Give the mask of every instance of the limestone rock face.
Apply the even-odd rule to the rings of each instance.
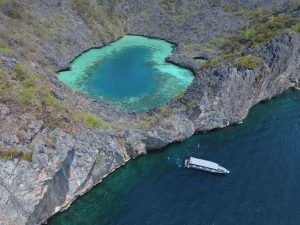
[[[65,103],[72,102],[72,109],[83,110],[94,113],[111,122],[126,122],[131,125],[119,129],[106,129],[100,128],[92,130],[79,123],[77,130],[68,131],[57,127],[48,127],[46,122],[27,113],[18,114],[4,101],[0,103],[0,151],[16,149],[20,152],[33,151],[32,162],[16,158],[9,160],[0,158],[0,225],[35,225],[45,223],[49,217],[66,208],[78,197],[100,182],[107,175],[131,159],[155,149],[160,149],[172,142],[182,141],[190,137],[196,132],[207,131],[241,122],[247,115],[250,108],[259,102],[269,99],[298,84],[300,67],[300,34],[293,33],[278,35],[261,48],[245,50],[244,55],[252,54],[263,58],[262,65],[252,70],[234,67],[229,63],[224,63],[212,69],[200,70],[195,62],[180,51],[182,43],[195,42],[205,42],[217,35],[236,31],[242,25],[248,21],[244,18],[238,18],[223,11],[221,7],[209,8],[209,4],[205,10],[199,11],[199,1],[176,1],[175,12],[160,10],[157,0],[149,7],[149,1],[137,1],[129,0],[127,5],[115,3],[114,11],[133,13],[126,21],[118,22],[114,30],[102,27],[103,32],[114,33],[110,38],[111,42],[126,33],[131,33],[164,38],[179,45],[178,48],[168,60],[191,69],[195,72],[195,78],[182,101],[171,101],[168,106],[172,109],[171,113],[161,115],[158,110],[140,114],[133,113],[110,106],[104,102],[99,102],[77,93],[72,93],[57,80],[54,74],[45,71],[44,67],[36,66],[36,70],[45,76],[48,81],[56,86],[52,94]],[[31,8],[39,19],[48,19],[53,17],[53,12],[67,16],[61,20],[62,26],[51,38],[45,40],[37,40],[38,44],[36,50],[45,61],[62,69],[67,67],[72,59],[83,51],[95,46],[106,44],[94,36],[91,30],[72,8],[71,1],[63,0],[48,1],[28,0],[31,4]],[[196,8],[197,13],[193,15],[185,22],[174,25],[167,23],[170,14],[187,12],[191,8]],[[4,56],[0,55],[0,66],[8,70],[14,68],[16,59],[11,56]],[[136,121],[140,122],[145,117],[155,118],[154,123],[149,126],[134,126]],[[202,56],[212,57],[218,52],[206,52],[199,49],[198,53]],[[216,23],[216,29],[209,29],[210,18]],[[194,102],[195,106],[187,110],[185,103]],[[251,8],[253,1],[246,0],[242,2]],[[256,1],[259,6],[274,1]],[[0,23],[0,38],[3,33],[4,26]],[[24,59],[19,55],[17,60]],[[34,63],[32,60],[25,63]],[[93,4],[98,4],[93,0]]]
[[[254,52],[264,58],[264,64],[254,71],[234,68],[230,64],[225,64],[197,76],[195,81],[187,92],[189,99],[197,100],[199,107],[188,113],[175,113],[168,121],[164,121],[147,130],[130,130],[123,132],[99,129],[94,131],[82,128],[81,132],[71,135],[66,133],[59,129],[51,130],[44,129],[41,121],[31,121],[28,125],[29,131],[25,134],[35,148],[32,162],[23,161],[18,159],[10,160],[0,160],[0,217],[1,224],[40,224],[52,215],[66,207],[78,196],[84,193],[101,181],[103,177],[130,159],[153,149],[159,149],[172,142],[181,141],[191,136],[196,131],[206,131],[216,128],[224,127],[232,123],[237,123],[245,118],[250,108],[259,102],[277,95],[287,89],[300,78],[299,58],[300,48],[298,36],[283,35],[274,39],[261,49]],[[17,136],[6,133],[0,133],[0,146],[17,146],[22,145]],[[3,104],[0,104],[1,119],[13,124],[15,120],[26,121],[26,115],[19,119],[10,117],[10,109]],[[45,138],[54,135],[58,139],[51,145],[45,145]],[[210,75],[210,80],[205,80],[207,75]]]
[[[254,54],[259,56],[264,59],[263,65],[253,70],[249,70],[241,68],[235,68],[230,64],[224,64],[200,74],[190,87],[187,93],[189,102],[196,98],[201,109],[202,113],[197,122],[197,130],[209,130],[215,127],[222,127],[232,123],[236,123],[243,120],[246,116],[250,108],[260,102],[271,98],[279,94],[298,83],[299,77],[299,35],[292,36],[288,34],[284,34],[275,38],[268,43],[261,49],[247,51],[243,54]]]

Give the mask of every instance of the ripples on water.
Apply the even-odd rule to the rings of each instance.
[[[256,106],[242,125],[234,126],[224,129],[194,136],[184,143],[172,145],[159,152],[146,155],[130,162],[107,178],[99,185],[90,192],[75,202],[70,209],[53,218],[49,224],[54,225],[142,225],[146,224],[153,225],[207,225],[211,224],[218,225],[295,225],[300,224],[300,190],[299,186],[300,176],[300,93],[289,92],[280,97]],[[187,148],[193,155],[217,162],[229,169],[231,173],[227,176],[217,176],[193,170],[184,169],[182,166],[184,159],[188,157]]]

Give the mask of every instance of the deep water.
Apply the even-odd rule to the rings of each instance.
[[[300,93],[292,92],[287,92],[280,97],[259,105],[254,108],[243,124],[203,134],[195,135],[184,143],[171,145],[162,151],[150,154],[131,161],[108,177],[91,191],[79,199],[66,211],[56,216],[50,221],[50,225],[181,225],[295,225],[300,224],[300,118]],[[186,149],[195,156],[214,161],[219,163],[232,172],[226,176],[218,176],[193,170],[186,169],[182,167],[184,159],[188,157]]]
[[[71,70],[59,73],[59,79],[68,86],[75,91],[79,91],[87,95],[101,100],[105,100],[121,107],[129,109],[133,111],[143,111],[162,106],[181,92],[186,90],[193,80],[193,75],[191,71],[172,64],[165,61],[166,57],[172,54],[174,45],[162,40],[136,36],[125,36],[119,40],[104,47],[99,49],[93,49],[84,53],[75,60],[71,66]]]

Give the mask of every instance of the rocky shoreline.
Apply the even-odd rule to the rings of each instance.
[[[16,148],[24,150],[29,143],[33,151],[32,161],[26,161],[16,158],[9,160],[0,160],[0,224],[31,225],[46,223],[47,219],[58,212],[67,208],[76,198],[89,190],[106,176],[129,160],[152,150],[160,149],[171,143],[182,141],[190,137],[196,132],[203,132],[241,122],[245,118],[252,107],[262,101],[269,99],[280,94],[297,83],[300,78],[300,37],[298,33],[291,32],[278,35],[261,47],[253,49],[246,49],[241,55],[253,54],[262,58],[264,62],[255,69],[250,69],[235,67],[231,63],[226,61],[215,67],[203,70],[190,58],[181,52],[181,46],[184,34],[179,33],[177,37],[168,33],[169,37],[161,35],[161,31],[153,28],[151,32],[145,31],[143,26],[133,26],[142,21],[130,19],[127,25],[130,32],[126,32],[120,29],[113,40],[127,33],[161,38],[178,44],[178,49],[167,60],[191,69],[195,75],[194,81],[182,98],[170,102],[164,110],[152,110],[146,113],[134,113],[111,106],[104,102],[99,102],[77,93],[73,93],[59,82],[53,73],[48,71],[43,67],[35,64],[35,69],[44,76],[47,81],[54,85],[53,95],[74,110],[86,110],[97,115],[115,126],[106,126],[90,129],[82,123],[76,122],[76,129],[71,131],[58,127],[48,127],[46,122],[35,117],[28,113],[16,113],[7,102],[0,102],[0,145],[1,149]],[[95,39],[89,30],[75,13],[70,10],[70,3],[64,0],[60,10],[69,15],[71,19],[77,22],[81,28],[68,31],[67,35],[73,34],[71,44],[64,45],[66,52],[60,52],[61,44],[56,44],[55,40],[41,44],[41,54],[44,54],[47,61],[61,69],[67,68],[72,58],[86,50],[104,44]],[[15,61],[22,60],[29,64],[34,62],[20,56],[16,57],[0,55],[1,65],[9,71],[15,65]],[[49,5],[41,7],[40,3],[33,1],[36,8],[46,14],[53,10],[57,10],[55,1]],[[238,29],[239,25],[235,25],[232,30]],[[52,46],[54,50],[46,52]],[[186,106],[193,102],[191,107]],[[78,46],[73,45],[78,42]]]
[[[30,186],[37,181],[44,184],[38,184],[39,188],[31,192],[25,195],[36,194],[41,198],[32,197],[37,203],[34,207],[33,212],[28,218],[27,224],[41,224],[50,216],[61,210],[66,209],[76,198],[90,189],[118,167],[130,159],[154,149],[159,149],[171,143],[183,140],[193,135],[195,131],[208,131],[212,129],[224,127],[242,121],[246,116],[250,108],[261,101],[272,98],[292,86],[294,81],[299,79],[299,74],[295,73],[299,70],[298,56],[299,52],[299,37],[284,35],[271,42],[265,49],[275,49],[279,47],[290,47],[292,58],[288,58],[292,63],[285,72],[277,75],[278,85],[268,89],[267,85],[268,81],[264,79],[259,80],[258,88],[265,88],[263,92],[250,87],[249,91],[255,94],[249,101],[243,100],[230,102],[232,90],[226,87],[228,96],[224,96],[226,92],[219,92],[222,96],[219,103],[213,100],[214,104],[208,103],[207,94],[203,95],[199,100],[202,107],[188,111],[186,114],[177,112],[167,122],[163,121],[147,131],[130,130],[123,132],[108,131],[101,129],[90,131],[84,128],[81,133],[71,136],[60,130],[56,129],[50,132],[56,133],[59,138],[55,144],[55,150],[60,154],[54,156],[52,150],[46,148],[41,144],[43,135],[47,134],[49,130],[39,130],[33,133],[35,145],[41,148],[33,158],[31,165],[26,162],[22,162],[15,160],[11,162],[1,162],[1,168],[8,168],[15,167],[23,170],[14,172],[14,175],[21,175],[24,170],[32,177],[27,180],[35,179],[29,183],[25,182]],[[227,64],[216,69],[212,73],[226,70],[230,79],[234,79],[228,84],[235,85],[246,85],[235,81],[243,77],[240,82],[252,82],[255,78],[255,73],[248,71],[238,72]],[[194,99],[193,90],[200,88],[194,84],[188,90],[187,95]],[[224,111],[216,112],[210,108],[220,105]],[[42,167],[36,172],[29,170],[38,165]],[[9,111],[3,105],[1,111]],[[2,193],[9,193],[8,189],[4,189]],[[12,208],[5,206],[7,210],[12,211]],[[29,187],[24,187],[25,191],[30,190]],[[6,114],[5,119],[12,119]],[[23,222],[16,221],[16,224],[23,224]],[[43,167],[48,165],[53,168]],[[18,179],[19,183],[24,179]],[[238,105],[243,103],[243,107]],[[14,202],[11,207],[15,207]],[[260,68],[260,72],[264,70]]]

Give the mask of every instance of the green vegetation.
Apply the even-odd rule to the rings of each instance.
[[[35,105],[38,100],[37,91],[34,87],[27,87],[23,88],[20,92],[23,105],[27,106],[31,106]]]
[[[269,13],[260,8],[260,9],[255,10],[250,13],[250,26],[245,28],[241,30],[239,34],[231,37],[226,41],[224,43],[222,47],[225,52],[239,52],[247,48],[252,47],[257,48],[255,47],[260,47],[272,38],[277,35],[281,33],[286,32],[290,29],[296,28],[300,21],[300,19],[292,16],[292,13],[286,12],[288,13],[283,13],[277,14]]]
[[[8,55],[12,55],[13,54],[13,50],[9,48],[3,43],[0,42],[0,53],[2,53]]]
[[[2,151],[0,151],[0,158],[3,159],[11,159],[19,157],[22,155],[22,152],[18,150],[14,149],[10,149],[12,150]]]
[[[7,84],[3,83],[0,83],[0,90],[3,90],[7,88]]]
[[[196,101],[194,100],[190,102],[185,105],[187,110],[189,110],[194,109],[197,105]]]
[[[26,79],[26,75],[28,72],[27,66],[25,64],[17,63],[15,66],[15,77],[18,81],[22,81]]]
[[[96,35],[101,38],[104,43],[111,39],[117,31],[117,23],[113,17],[112,14],[113,14],[113,10],[112,9],[113,5],[109,4],[102,4],[101,1],[97,1],[97,5],[92,5],[90,1],[88,0],[73,0],[72,8],[73,6],[73,8],[79,15],[93,32]],[[101,24],[102,27],[106,28],[106,33],[101,33],[99,25]]]
[[[185,96],[185,92],[183,91],[179,92],[179,93],[175,98],[176,100],[180,100]]]
[[[242,31],[240,37],[239,41],[242,45],[243,44],[250,42],[251,44],[255,43],[256,35],[257,37],[258,32],[255,28],[251,28],[249,29],[248,29],[244,31]]]
[[[238,34],[232,36],[223,41],[218,38],[218,42],[222,42],[220,48],[224,51],[218,57],[211,59],[204,63],[200,64],[200,68],[205,69],[219,65],[222,61],[231,61],[243,51],[248,48],[257,48],[262,46],[272,38],[281,33],[293,31],[298,32],[300,31],[300,18],[294,17],[293,11],[300,7],[300,3],[298,2],[294,4],[291,4],[291,8],[286,12],[281,6],[272,11],[268,9],[263,8],[259,8],[254,10],[242,10],[238,9],[238,7],[233,10],[236,15],[248,15],[250,19],[249,26],[244,28],[240,30]],[[257,66],[262,62],[256,58],[251,57],[247,57],[235,61],[235,66],[241,65],[249,69],[255,68]]]
[[[41,100],[42,105],[45,106],[57,108],[62,108],[63,106],[60,101],[60,100],[53,96],[51,93],[47,93]]]
[[[15,70],[8,72],[0,69],[0,87],[1,91],[0,100],[6,102],[13,111],[20,113],[29,113],[39,119],[43,120],[48,127],[57,126],[64,128],[69,124],[69,118],[70,118],[68,109],[64,106],[60,100],[56,98],[53,94],[54,85],[49,83],[39,74],[33,72],[34,69],[30,66],[19,62],[15,66]]]
[[[90,21],[96,16],[95,13],[96,13],[94,7],[93,8],[89,0],[74,0],[73,3],[73,7],[82,18],[83,19],[88,23],[92,22],[94,21]]]
[[[170,17],[170,19],[172,22],[173,23],[178,24],[178,25],[183,23],[189,18],[195,16],[200,12],[197,11],[187,11],[187,12],[174,15],[175,16]],[[173,10],[174,12],[175,8],[175,6]],[[169,8],[172,10],[171,8],[173,7]]]
[[[242,67],[248,69],[254,69],[262,65],[262,59],[258,57],[252,55],[249,55],[241,57],[240,58],[234,61],[233,62],[233,66],[238,67]]]
[[[56,10],[52,10],[50,15],[45,18],[39,14],[30,5],[31,3],[21,0],[0,0],[0,16],[3,21],[5,28],[5,33],[0,35],[0,54],[11,55],[17,53],[24,59],[26,59],[46,67],[49,66],[49,62],[45,57],[45,55],[40,53],[40,45],[35,41],[38,39],[42,39],[47,43],[51,43],[53,40],[53,35],[55,35],[57,41],[61,43],[61,50],[65,52],[66,38],[66,32],[74,27],[75,21],[71,19],[67,14],[63,14]]]
[[[26,107],[41,107],[45,109],[45,111],[56,113],[63,111],[63,106],[59,100],[52,95],[52,91],[46,81],[42,81],[40,75],[30,71],[30,69],[27,65],[18,63],[15,68],[15,76],[16,80],[22,84],[22,88],[17,92],[19,92],[22,104]]]
[[[16,19],[20,19],[22,16],[22,7],[21,0],[0,0],[0,11],[2,11],[4,15],[5,15],[11,18]]]
[[[201,64],[200,63],[200,68],[203,69],[205,69],[217,66],[218,65],[222,62],[228,60],[230,60],[234,58],[235,55],[236,57],[236,53],[225,53],[223,54],[222,54],[212,59],[208,60],[205,62]]]
[[[2,92],[0,93],[2,94],[5,89],[9,88],[8,79],[7,81],[8,77],[8,73],[5,71],[1,69],[0,70],[0,89]],[[1,101],[1,96],[0,94],[0,99]]]
[[[240,12],[238,11],[243,10],[242,4],[240,0],[233,2],[229,2],[223,1],[225,2],[221,5],[222,9],[226,12],[233,13]]]
[[[145,116],[134,123],[135,128],[140,129],[148,129],[153,127],[158,124],[162,124],[160,123],[164,120],[166,121],[170,119],[174,113],[173,109],[168,106],[163,106],[165,107],[160,108],[160,110],[156,113],[150,116],[149,115],[145,115]]]
[[[135,122],[135,127],[139,129],[148,129],[153,127],[158,122],[157,117],[146,117],[144,118],[138,122],[136,124]]]
[[[33,152],[31,151],[23,152],[19,150],[15,149],[10,149],[12,150],[0,151],[0,159],[11,160],[9,159],[20,158],[23,160],[28,161],[30,161],[28,162],[32,161]]]
[[[173,116],[173,109],[168,106],[165,106],[160,109],[160,114],[162,117],[167,118],[171,116],[172,114]]]
[[[300,23],[298,23],[294,25],[290,28],[294,31],[300,33]]]
[[[95,162],[98,167],[103,163],[104,159],[103,155],[102,155],[98,153],[98,156],[97,154]]]
[[[32,161],[33,153],[32,151],[27,151],[29,152],[23,152],[21,159],[27,161],[31,162]]]
[[[176,9],[176,0],[160,0],[159,3],[160,6],[163,10],[168,11],[175,11]]]
[[[56,142],[58,140],[59,136],[57,134],[53,134],[49,137],[51,141]]]
[[[87,127],[91,129],[95,129],[99,127],[100,127],[103,122],[103,120],[97,116],[93,114],[89,113],[77,113],[74,118],[84,123]]]
[[[122,125],[121,123],[119,124],[114,123],[105,121],[103,119],[96,115],[91,113],[84,112],[80,112],[73,115],[73,117],[74,119],[83,123],[90,129],[102,128],[105,129],[122,129]]]

